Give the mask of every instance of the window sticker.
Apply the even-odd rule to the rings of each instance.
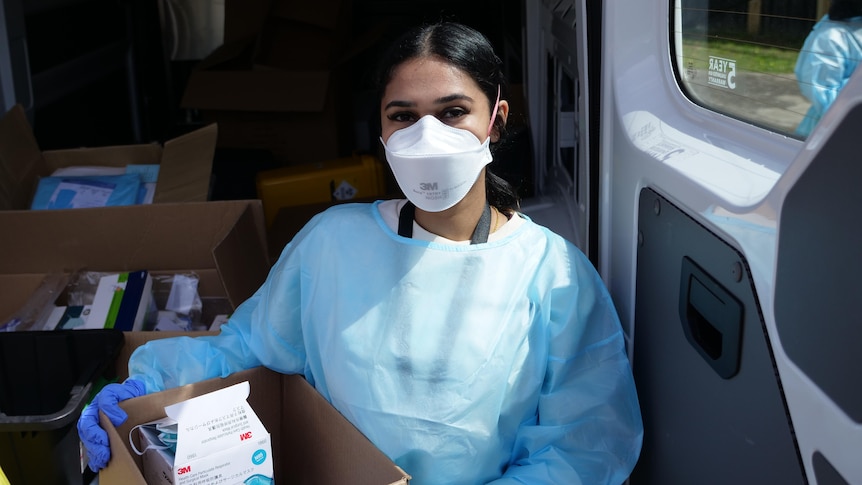
[[[788,2],[764,2],[760,1],[730,2],[723,0],[676,0],[672,11],[673,33],[672,51],[676,71],[683,93],[693,102],[705,108],[774,132],[803,139],[820,117],[810,111],[813,101],[806,94],[814,84],[799,73],[806,69],[823,73],[825,67],[836,63],[851,65],[846,54],[830,54],[830,61],[820,64],[811,61],[812,48],[806,45],[806,39],[824,29],[829,2],[800,1]]]
[[[731,89],[736,89],[736,61],[729,59],[713,56],[709,56],[708,83],[711,85]]]

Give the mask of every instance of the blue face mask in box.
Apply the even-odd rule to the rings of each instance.
[[[135,426],[130,430],[129,439],[132,450],[140,456],[150,449],[166,450],[175,455],[176,450],[178,431],[178,425],[170,420],[166,419],[158,422],[144,424]],[[141,443],[146,445],[143,450],[139,450],[134,441],[133,436],[136,429],[141,435]]]
[[[175,454],[176,450],[178,431],[177,424],[175,423],[171,425],[158,424],[154,427],[160,432],[157,436],[161,443]]]
[[[257,474],[248,478],[244,481],[244,485],[270,485],[273,483],[273,479],[269,477],[263,475]]]

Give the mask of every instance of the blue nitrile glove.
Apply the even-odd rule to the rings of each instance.
[[[89,462],[89,467],[92,471],[97,472],[106,466],[110,457],[109,441],[106,432],[99,426],[99,414],[100,410],[106,415],[114,426],[118,426],[125,422],[128,416],[118,405],[120,401],[144,395],[146,391],[144,384],[138,380],[128,379],[122,384],[109,384],[96,394],[91,403],[84,408],[77,424],[79,436],[86,449]]]

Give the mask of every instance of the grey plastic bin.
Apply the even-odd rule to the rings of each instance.
[[[0,333],[0,465],[12,485],[45,484],[82,484],[84,479],[81,469],[79,437],[76,424],[83,408],[91,396],[94,386],[103,377],[111,379],[117,355],[125,342],[123,332],[116,330],[72,330],[48,332],[16,332]]]

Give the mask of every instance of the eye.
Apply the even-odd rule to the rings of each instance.
[[[403,111],[399,111],[388,115],[387,118],[391,121],[401,123],[407,123],[416,121],[416,116],[414,113]]]
[[[447,107],[438,118],[444,121],[454,121],[468,114],[470,112],[462,107]]]

